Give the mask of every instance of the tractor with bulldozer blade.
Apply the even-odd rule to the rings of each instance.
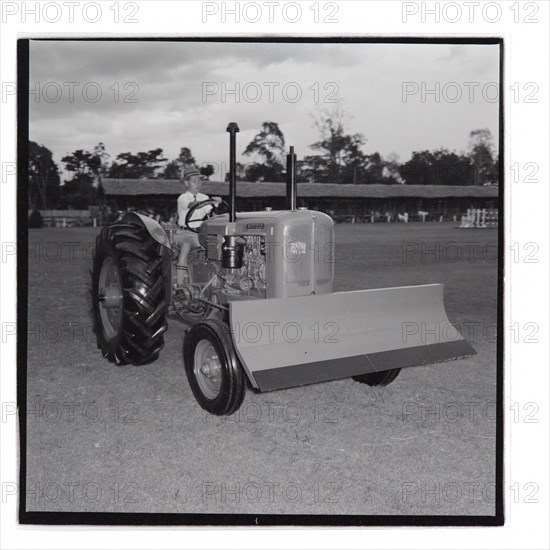
[[[215,415],[232,415],[242,404],[248,383],[259,392],[264,392],[350,377],[369,386],[385,386],[394,380],[402,368],[442,362],[475,354],[473,347],[458,334],[452,340],[427,342],[424,327],[450,326],[443,300],[443,284],[432,284],[333,293],[335,246],[333,220],[325,213],[296,207],[296,156],[292,147],[287,157],[287,184],[286,211],[236,212],[236,122],[227,126],[230,137],[229,203],[221,202],[228,212],[205,217],[198,229],[190,224],[194,210],[217,203],[211,198],[190,207],[185,224],[188,230],[198,232],[199,245],[188,253],[189,280],[182,287],[177,284],[176,263],[179,250],[173,235],[182,228],[164,227],[151,218],[132,211],[110,226],[103,227],[96,241],[92,274],[93,313],[97,344],[104,357],[115,364],[147,365],[157,360],[163,347],[168,317],[184,322],[183,363],[192,392],[202,408]]]

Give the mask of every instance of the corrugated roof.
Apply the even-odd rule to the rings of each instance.
[[[297,183],[297,197],[385,198],[398,197],[436,198],[459,197],[494,198],[498,197],[498,186],[492,186],[398,185],[373,184],[369,185],[361,184]],[[183,185],[177,180],[151,179],[116,179],[106,178],[101,181],[106,195],[130,196],[149,195],[164,195],[177,196],[184,191]],[[286,184],[263,182],[259,183],[243,182],[237,182],[237,196],[242,197],[282,197],[286,195]],[[214,181],[205,181],[201,190],[205,194],[226,196],[229,194],[229,187],[227,182]]]

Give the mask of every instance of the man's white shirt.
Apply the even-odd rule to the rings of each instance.
[[[196,198],[191,192],[187,191],[178,197],[177,203],[178,217],[178,224],[181,228],[185,226],[185,219],[189,210],[189,205],[194,202],[200,202],[209,199],[209,196],[201,193],[197,193]],[[208,205],[195,210],[190,221],[199,220],[194,223],[190,223],[191,227],[196,228],[200,227],[201,223],[200,221],[208,214],[210,213],[213,207]]]

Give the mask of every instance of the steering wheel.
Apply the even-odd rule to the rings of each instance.
[[[196,210],[203,207],[208,205],[212,205],[217,208],[215,199],[211,199],[213,198],[198,202],[189,209],[185,219],[184,228],[195,233],[199,232],[200,225],[195,228],[188,225],[191,223],[201,222],[201,223],[210,217],[208,214],[201,219],[197,219],[193,220],[190,219],[195,211]],[[225,206],[229,212],[230,207],[226,201],[222,200],[219,204]]]

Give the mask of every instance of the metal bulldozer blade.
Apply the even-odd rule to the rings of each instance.
[[[235,300],[230,303],[230,317],[233,339],[239,357],[253,385],[261,391],[280,389],[399,368],[435,363],[472,355],[477,353],[451,324],[446,314],[443,298],[443,284],[424,285],[345,292],[278,299],[256,300]]]

